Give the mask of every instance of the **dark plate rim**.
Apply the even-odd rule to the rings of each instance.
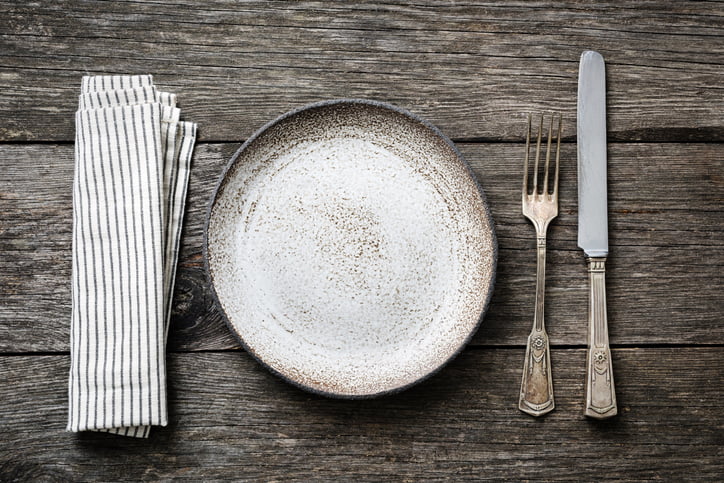
[[[494,290],[497,275],[498,245],[494,221],[483,189],[469,164],[454,143],[434,125],[406,109],[381,101],[357,98],[339,98],[310,103],[291,110],[268,122],[256,131],[241,145],[230,159],[218,179],[211,197],[207,205],[203,230],[202,255],[206,280],[212,296],[214,306],[218,309],[226,325],[245,351],[251,355],[259,364],[284,381],[302,390],[318,395],[336,399],[355,400],[371,399],[402,392],[425,381],[438,373],[461,353],[477,332],[487,312]],[[409,118],[430,130],[447,144],[453,151],[461,162],[474,183],[483,202],[484,211],[490,225],[493,254],[491,280],[481,313],[476,323],[456,350],[445,360],[432,370],[413,381],[401,386],[369,394],[347,394],[321,390],[304,384],[287,376],[266,363],[244,340],[230,321],[221,303],[215,288],[208,255],[208,231],[213,208],[229,172],[243,151],[267,130],[283,121],[304,111],[341,104],[356,104],[388,109]]]

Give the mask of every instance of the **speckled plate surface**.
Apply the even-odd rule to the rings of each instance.
[[[287,113],[260,130],[233,155],[210,203],[204,239],[205,260],[213,291],[230,327],[245,348],[274,373],[307,390],[335,397],[370,397],[404,389],[435,372],[459,352],[478,327],[492,291],[497,253],[493,224],[482,191],[455,146],[434,127],[406,111],[383,103],[359,100],[337,100],[315,104]]]

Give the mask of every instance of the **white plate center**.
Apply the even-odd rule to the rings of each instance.
[[[410,341],[423,342],[427,335],[425,328],[445,305],[446,291],[455,279],[456,238],[445,222],[450,219],[447,205],[435,186],[404,159],[382,147],[358,138],[335,138],[304,143],[281,155],[271,163],[275,168],[261,174],[247,187],[244,205],[249,216],[238,218],[235,234],[238,248],[233,261],[243,275],[246,296],[258,302],[259,315],[295,337],[346,360],[350,357],[395,356],[399,361],[419,350]]]

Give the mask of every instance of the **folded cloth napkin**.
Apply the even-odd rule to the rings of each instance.
[[[73,258],[71,334],[71,363],[69,383],[69,431],[96,430],[147,438],[151,425],[167,425],[165,349],[191,157],[196,137],[196,124],[180,121],[175,95],[156,90],[150,75],[136,76],[87,76],[83,78],[76,117],[75,172],[73,187]]]

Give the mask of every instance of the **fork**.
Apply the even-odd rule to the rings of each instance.
[[[555,159],[555,171],[552,192],[549,192],[549,174],[551,167],[551,153],[555,115],[551,114],[546,148],[543,185],[541,190],[538,181],[544,115],[541,116],[538,130],[534,168],[532,175],[532,187],[529,193],[529,163],[531,132],[531,115],[528,116],[528,122],[522,193],[522,212],[535,226],[537,234],[537,270],[535,308],[533,328],[528,338],[526,351],[519,403],[519,410],[534,416],[540,416],[553,410],[555,406],[554,401],[551,371],[549,342],[544,323],[545,268],[546,250],[546,233],[548,225],[558,215],[558,191],[560,144],[562,117],[558,115],[558,123]]]

